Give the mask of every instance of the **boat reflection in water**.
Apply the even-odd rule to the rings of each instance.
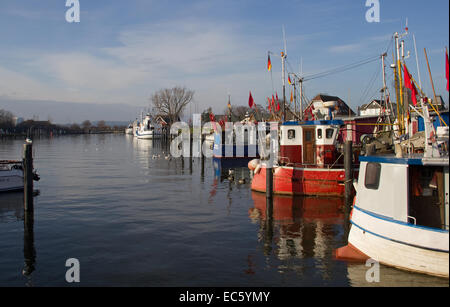
[[[254,207],[249,209],[249,216],[252,221],[260,224],[259,238],[264,244],[264,255],[269,256],[272,251],[279,260],[286,260],[290,258],[313,258],[324,263],[327,262],[331,263],[333,251],[333,246],[343,238],[344,213],[343,212],[344,200],[340,198],[292,197],[275,196],[271,202],[267,200],[265,194],[256,192],[252,192],[252,196],[254,203]]]
[[[9,192],[5,193],[0,193],[0,223],[3,223],[13,221],[18,221],[23,220],[24,215],[23,208],[24,207],[23,200],[23,192]]]
[[[23,232],[23,243],[24,265],[22,272],[26,279],[26,286],[33,286],[31,275],[35,269],[36,257],[36,252],[34,242],[34,217],[32,212],[24,212],[24,205],[23,192],[5,193],[0,194],[0,223],[6,223],[23,220],[24,225]]]

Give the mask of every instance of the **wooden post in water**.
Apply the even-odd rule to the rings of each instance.
[[[32,145],[32,140],[27,139],[25,144],[23,146],[23,163],[24,185],[24,208],[25,212],[33,212],[33,168]]]
[[[346,201],[351,201],[351,197],[353,193],[353,160],[352,145],[352,141],[348,139],[345,143],[344,161],[345,175],[345,197]]]
[[[272,199],[273,197],[273,169],[271,166],[267,165],[266,170],[266,198],[268,199]]]

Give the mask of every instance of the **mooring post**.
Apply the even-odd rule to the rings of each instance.
[[[32,141],[28,138],[23,146],[23,163],[24,185],[24,208],[25,212],[32,212],[34,208],[33,207],[33,168],[32,145]]]
[[[272,166],[268,164],[266,168],[266,198],[271,199],[273,198],[273,170]]]
[[[353,160],[352,145],[352,141],[348,139],[345,143],[344,163],[345,173],[345,197],[347,201],[350,200],[353,193]]]

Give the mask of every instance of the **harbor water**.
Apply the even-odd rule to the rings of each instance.
[[[210,159],[165,159],[170,149],[157,141],[139,140],[127,135],[80,135],[37,139],[33,143],[34,165],[42,179],[34,185],[39,194],[34,199],[34,221],[30,224],[23,213],[23,193],[0,193],[0,286],[71,286],[66,280],[66,260],[74,258],[80,262],[80,286],[146,286],[209,287],[214,286],[237,287],[368,286],[448,286],[448,280],[380,266],[379,282],[368,282],[366,276],[369,269],[365,265],[334,260],[333,251],[346,244],[348,227],[343,200],[334,198],[275,197],[272,204],[267,204],[265,196],[250,190],[251,174],[247,168],[233,168],[231,172]],[[0,159],[21,159],[23,140],[2,139],[0,143]]]

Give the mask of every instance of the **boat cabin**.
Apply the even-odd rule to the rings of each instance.
[[[311,166],[324,167],[327,165],[333,165],[338,157],[337,142],[340,128],[344,123],[340,120],[325,120],[321,121],[297,122],[287,122],[280,126],[280,163],[289,165],[294,164],[298,164]]]
[[[358,208],[384,218],[416,226],[446,230],[449,230],[449,169],[448,165],[428,165],[421,159],[406,159],[373,156],[375,157],[360,157],[361,162],[355,204]]]

